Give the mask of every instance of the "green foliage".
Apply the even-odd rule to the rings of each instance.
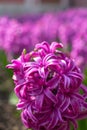
[[[18,103],[18,99],[14,92],[12,92],[9,97],[9,103],[13,105],[16,105]]]
[[[77,123],[80,124],[78,126],[78,130],[87,130],[87,119],[83,119],[85,120],[81,120]]]
[[[87,84],[87,69],[85,69],[84,74],[84,80],[83,82],[86,86]]]
[[[8,61],[5,53],[3,53],[5,52],[0,50],[0,71],[2,71],[2,73],[6,73],[5,77],[6,76],[12,77],[12,71],[10,69],[6,69],[6,65],[8,64]],[[1,79],[1,75],[0,77]]]
[[[5,51],[1,51],[0,49],[0,63],[3,67],[4,66],[7,64],[7,58],[4,52]]]

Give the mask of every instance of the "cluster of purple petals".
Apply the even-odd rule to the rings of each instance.
[[[70,59],[60,50],[63,46],[61,43],[53,42],[50,44],[44,41],[44,42],[36,44],[34,50],[26,54],[24,49],[22,54],[18,59],[14,59],[12,60],[12,64],[7,65],[7,68],[12,69],[14,73],[13,75],[13,79],[15,84],[15,88],[14,90],[19,100],[17,107],[18,110],[21,110],[21,117],[22,121],[27,128],[31,128],[33,130],[70,130],[70,124],[73,124],[74,130],[76,130],[78,126],[76,122],[80,119],[86,118],[87,116],[87,101],[86,103],[87,95],[87,89],[82,83],[83,78],[80,70],[76,65],[74,61],[75,60]]]
[[[87,21],[87,10],[85,9],[74,9],[70,10],[70,9],[68,10],[64,12],[62,12],[62,16],[60,12],[60,16],[59,19],[62,19],[59,21],[62,21],[59,26],[58,33],[59,36],[58,36],[60,40],[62,43],[66,43],[67,49],[66,47],[66,52],[68,47],[70,55],[70,56],[76,60],[77,61],[77,65],[81,67],[83,70],[87,65],[86,59],[87,51],[87,46],[86,48],[87,40],[87,23],[86,25]]]
[[[62,42],[64,45],[65,52],[67,53],[73,58],[77,61],[77,65],[83,69],[87,66],[86,58],[87,52],[87,46],[86,48],[87,40],[87,9],[70,9],[62,11],[61,11],[54,13],[47,13],[43,15],[43,17],[37,21],[34,28],[33,29],[33,35],[34,39],[33,43],[42,42],[44,40],[48,41],[49,42],[55,41]]]
[[[30,43],[32,42],[32,37],[31,28],[33,27],[32,23],[33,24],[32,22],[26,22],[22,23],[17,20],[12,18],[2,17],[0,19],[0,49],[4,50],[9,60],[13,58],[12,57],[16,56],[17,55],[21,54],[21,53],[25,47],[27,51],[29,51],[33,49],[34,45],[35,44]]]

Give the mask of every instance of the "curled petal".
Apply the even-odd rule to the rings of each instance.
[[[55,42],[52,42],[52,43],[50,47],[51,52],[54,53],[56,49],[61,48],[63,48],[63,44]]]
[[[36,117],[34,115],[30,104],[27,109],[27,113],[29,117],[30,117],[32,121],[36,123],[37,121]]]
[[[63,102],[62,103],[60,107],[61,111],[63,112],[69,107],[70,103],[70,98],[69,97],[65,97]]]
[[[35,103],[36,108],[40,111],[42,108],[44,99],[44,95],[42,93],[40,96],[39,94],[36,98]]]
[[[48,89],[46,89],[45,91],[44,89],[44,94],[53,102],[56,104],[57,102],[57,100],[53,93]]]

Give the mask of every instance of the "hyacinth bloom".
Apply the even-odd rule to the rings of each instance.
[[[27,51],[30,51],[32,47],[33,50],[33,45],[31,44],[31,40],[30,36],[31,38],[30,32],[31,28],[31,24],[27,23],[29,24],[26,23],[22,24],[15,20],[10,20],[9,23],[9,25],[5,33],[5,40],[4,38],[5,44],[4,43],[3,47],[6,53],[9,57],[12,56],[10,57],[21,54],[21,50],[22,52],[23,48],[26,48]]]
[[[5,36],[5,32],[8,26],[9,22],[8,18],[6,17],[0,17],[0,50],[3,49],[4,42]]]
[[[34,46],[31,41],[32,41],[31,39],[32,33],[30,33],[31,31],[31,27],[33,27],[32,23],[28,22],[30,23],[27,22],[23,23],[20,22],[16,19],[4,17],[3,17],[1,18],[0,19],[0,49],[4,50],[6,54],[8,59],[12,59],[15,56],[21,54],[21,50],[22,52],[23,48],[27,48],[26,49],[28,52],[32,50]]]
[[[62,51],[57,49],[59,49],[63,47],[62,43],[52,42],[51,45],[44,41],[44,42],[37,44],[36,43],[35,49],[31,52],[26,54],[24,50],[21,56],[17,59],[12,60],[12,64],[7,65],[7,68],[12,69],[14,73],[13,78],[15,84],[15,88],[14,90],[16,94],[19,99],[19,101],[17,105],[17,109],[22,111],[21,114],[21,118],[24,124],[27,128],[31,128],[33,130],[70,130],[70,124],[72,123],[75,130],[77,129],[78,125],[77,126],[77,121],[78,119],[82,119],[87,117],[87,101],[86,103],[87,95],[87,89],[82,83],[83,78],[80,70],[75,64],[74,60],[68,58]],[[81,95],[80,93],[81,89],[83,91]]]

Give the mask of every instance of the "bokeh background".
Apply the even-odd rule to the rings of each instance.
[[[52,41],[56,41],[61,42],[65,45],[63,50],[66,54],[68,56],[74,59],[75,59],[76,64],[80,67],[82,72],[83,72],[84,78],[83,84],[87,85],[87,0],[81,0],[83,1],[75,0],[0,0],[0,130],[26,130],[26,129],[22,124],[20,118],[20,112],[16,110],[17,97],[15,96],[14,91],[14,85],[12,79],[12,71],[6,69],[6,65],[11,62],[11,59],[16,58],[21,54],[24,48],[29,52],[33,49],[35,44],[40,42],[45,41],[49,42],[49,45]],[[78,122],[79,126],[78,130],[87,130],[87,119]]]

